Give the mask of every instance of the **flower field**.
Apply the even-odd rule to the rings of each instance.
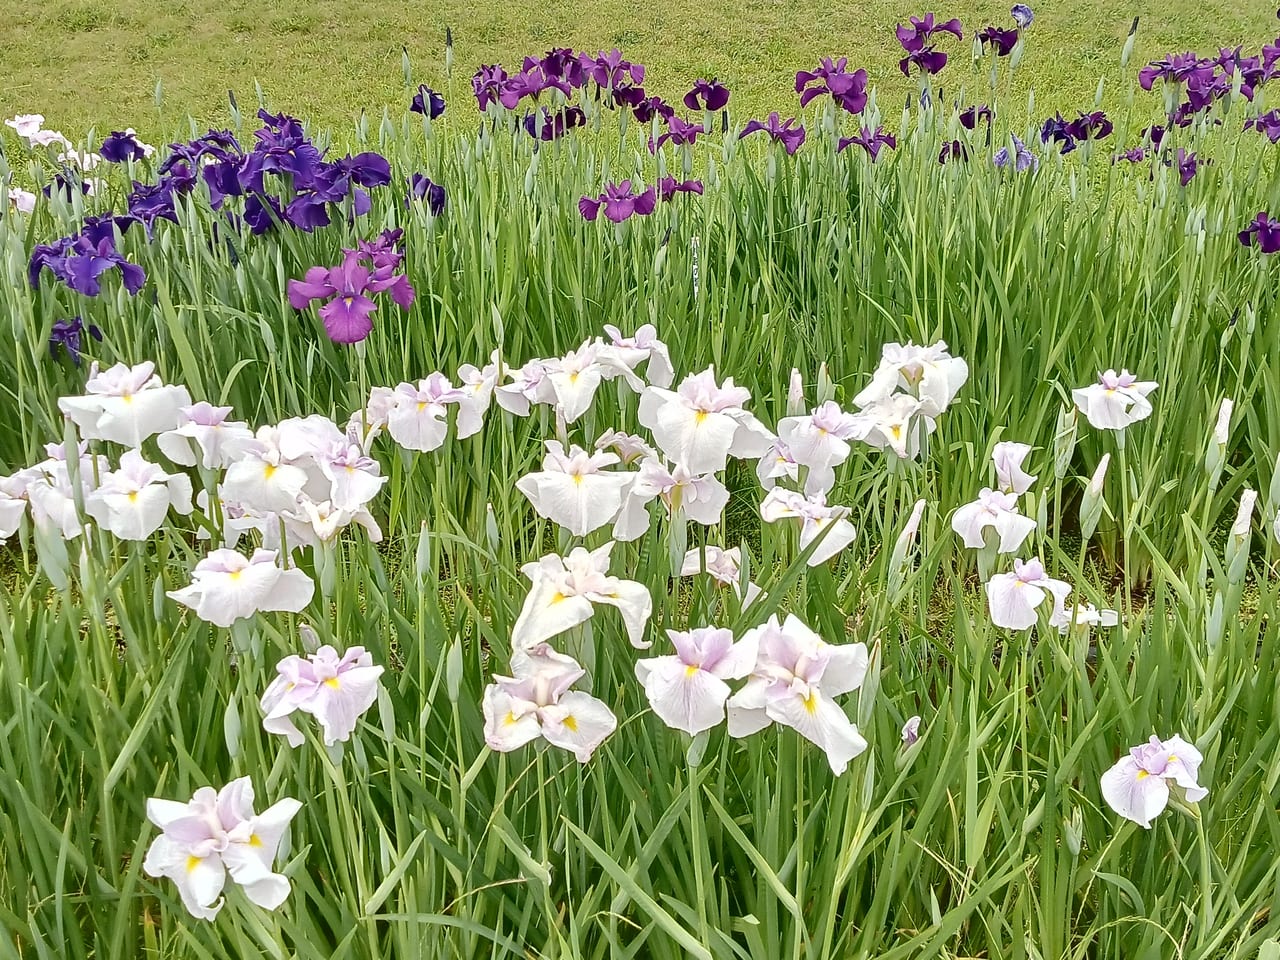
[[[1048,113],[1010,90],[1041,24],[1022,3],[989,24],[926,14],[895,25],[901,70],[916,92],[889,104],[853,52],[799,65],[776,113],[739,115],[731,85],[696,76],[670,101],[622,50],[553,50],[517,63],[462,68],[448,45],[442,89],[419,84],[405,55],[403,109],[332,134],[260,104],[231,103],[227,129],[188,128],[155,147],[130,130],[68,135],[28,113],[4,121],[0,304],[10,340],[0,359],[0,928],[0,957],[1280,958],[1280,691],[1277,686],[1280,513],[1280,334],[1273,255],[1280,250],[1280,40],[1134,63],[1132,38],[1117,65],[1123,108]]]

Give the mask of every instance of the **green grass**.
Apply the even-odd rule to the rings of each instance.
[[[444,25],[455,31],[455,112],[470,112],[467,79],[477,63],[511,64],[556,44],[593,50],[617,46],[650,68],[656,91],[674,97],[695,77],[717,75],[734,90],[736,116],[794,108],[791,79],[824,55],[844,55],[867,67],[889,102],[907,89],[898,70],[894,24],[927,8],[891,3],[830,4],[807,0],[734,0],[721,4],[677,0],[645,7],[619,0],[524,5],[485,0],[459,6],[429,2],[349,0],[188,0],[159,4],[138,0],[54,0],[41,4],[15,4],[6,14],[4,43],[0,49],[0,113],[41,112],[74,138],[92,126],[168,132],[189,114],[206,124],[226,122],[226,89],[251,102],[256,79],[275,106],[344,131],[361,109],[380,114],[383,104],[402,107],[401,47],[408,47],[418,79],[443,86]],[[1100,77],[1115,78],[1120,49],[1133,15],[1143,17],[1134,62],[1173,51],[1260,42],[1278,30],[1272,6],[1251,0],[1173,0],[1157,5],[1099,0],[1065,0],[1040,6],[1015,94],[1020,99],[1033,87],[1043,110],[1070,110],[1091,103]],[[1008,21],[1008,3],[969,1],[937,12],[961,16],[969,32],[956,51],[961,61],[969,59],[969,35],[987,22]],[[164,100],[158,116],[153,91],[161,82]]]

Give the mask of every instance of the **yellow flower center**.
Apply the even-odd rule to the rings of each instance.
[[[687,665],[685,671],[686,677],[691,678],[700,670],[700,666],[696,665]]]
[[[264,466],[263,475],[265,480],[269,480],[273,477],[278,468],[274,465],[269,463]]]
[[[802,700],[804,706],[807,712],[811,715],[816,713],[818,702],[816,692],[811,690]]]
[[[578,732],[578,723],[573,715],[568,715],[564,718],[563,723],[564,727],[572,732]]]
[[[188,856],[185,866],[187,874],[189,874],[195,871],[202,862],[202,858],[194,856]]]
[[[338,677],[334,677],[324,680],[324,685],[332,689],[339,689],[340,684]]]

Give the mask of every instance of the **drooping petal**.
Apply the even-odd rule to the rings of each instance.
[[[602,701],[582,691],[570,691],[562,696],[557,704],[541,708],[542,734],[549,743],[572,752],[580,763],[587,763],[594,752],[617,727],[616,717]]]
[[[1118,814],[1137,823],[1144,828],[1149,829],[1153,818],[1163,811],[1169,800],[1169,789],[1164,779],[1145,770],[1130,756],[1126,756],[1104,773],[1101,779],[1101,792],[1106,803]]]

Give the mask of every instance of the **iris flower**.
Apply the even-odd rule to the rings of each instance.
[[[735,385],[731,377],[718,386],[713,368],[709,367],[704,372],[687,376],[676,391],[650,385],[641,396],[638,417],[640,423],[651,430],[656,444],[669,459],[697,475],[718,472],[724,468],[730,456],[746,459],[758,458],[767,450],[774,437],[743,405],[751,398],[748,390]]]
[[[197,463],[207,469],[222,469],[237,461],[247,452],[254,440],[254,435],[245,422],[227,421],[233,409],[229,406],[220,407],[201,401],[178,409],[179,421],[175,427],[160,434],[157,441],[161,451],[173,463],[191,467]]]
[[[842,57],[837,60],[825,56],[815,71],[797,71],[794,90],[800,94],[800,105],[802,109],[812,100],[824,94],[829,94],[840,108],[851,114],[860,114],[867,104],[866,88],[868,76],[864,68],[851,73],[847,71],[847,57]]]
[[[974,549],[980,549],[986,546],[985,529],[992,528],[996,534],[997,553],[1016,553],[1036,527],[1036,519],[1022,515],[1017,509],[1017,494],[994,491],[984,487],[980,492],[977,500],[958,508],[952,518],[951,527],[961,538],[965,546]]]
[[[642,649],[650,645],[644,639],[644,630],[652,611],[652,599],[647,588],[640,583],[611,576],[608,569],[614,543],[611,541],[592,551],[577,546],[565,558],[552,554],[522,566],[522,573],[531,580],[531,588],[513,628],[512,647],[527,650],[591,618],[596,604],[615,606],[621,613],[629,640],[634,647]]]
[[[579,202],[579,209],[584,219],[594,222],[603,206],[605,217],[615,223],[623,222],[634,215],[646,216],[652,213],[656,205],[656,195],[652,186],[640,192],[634,192],[630,179],[617,184],[613,183],[607,184],[603,193],[597,197],[582,197]]]
[[[735,738],[747,737],[775,723],[790,727],[825,751],[834,775],[842,775],[853,758],[864,752],[868,744],[833,698],[861,687],[870,661],[865,643],[833,645],[827,643],[792,614],[780,625],[776,613],[763,625],[746,632],[739,642],[757,647],[757,660],[748,682],[727,701],[728,733]]]
[[[869,385],[853,398],[854,405],[864,407],[878,400],[886,400],[896,391],[905,392],[920,402],[920,411],[929,417],[937,417],[951,404],[968,378],[968,367],[965,359],[950,356],[945,340],[927,346],[891,342],[883,345],[881,359]]]
[[[529,651],[512,656],[512,676],[493,676],[494,682],[485,689],[482,708],[485,721],[485,739],[488,746],[497,752],[510,752],[541,736],[553,745],[571,751],[579,762],[587,763],[598,746],[616,729],[617,719],[603,702],[587,693],[569,688],[586,673],[574,660],[542,644]]]
[[[59,410],[76,425],[82,438],[88,440],[106,440],[137,448],[147,437],[177,427],[179,420],[178,409],[192,402],[185,387],[165,385],[155,372],[155,364],[149,361],[131,367],[121,362],[102,372],[95,361],[91,366],[85,386],[86,394],[79,397],[64,397],[58,400]]]
[[[561,138],[569,131],[586,123],[586,114],[580,106],[569,106],[553,113],[544,108],[526,115],[523,120],[523,127],[530,136],[543,141],[548,142]]]
[[[114,163],[122,163],[132,160],[140,160],[149,155],[147,146],[138,141],[133,131],[114,131],[105,138],[99,148],[102,159]]]
[[[1274,109],[1255,118],[1245,121],[1244,130],[1255,129],[1265,134],[1271,143],[1280,142],[1280,110]]]
[[[1085,415],[1091,425],[1098,429],[1121,430],[1133,423],[1148,418],[1154,410],[1147,396],[1158,388],[1158,383],[1149,381],[1138,381],[1136,376],[1123,369],[1118,375],[1112,368],[1100,373],[1099,382],[1084,388],[1073,389],[1072,394],[1075,404]]]
[[[997,478],[997,486],[1000,491],[1020,495],[1030,489],[1038,477],[1026,473],[1022,466],[1033,448],[1028,444],[1005,441],[996,444],[993,449],[992,456]]]
[[[472,86],[479,108],[483,113],[490,104],[498,102],[498,98],[508,77],[507,72],[499,65],[482,65],[472,78]]]
[[[271,910],[278,908],[290,894],[289,879],[271,870],[288,825],[303,805],[296,799],[284,798],[259,814],[253,812],[254,792],[250,779],[244,776],[216,792],[210,787],[199,788],[187,804],[153,797],[146,802],[147,818],[163,831],[150,845],[142,867],[148,876],[173,880],[188,911],[198,919],[213,920],[222,907],[221,895],[228,873],[255,905]]]
[[[29,140],[43,129],[44,116],[39,114],[29,114],[25,115],[17,115],[4,121],[4,124],[14,130],[17,136]]]
[[[443,96],[423,83],[418,88],[411,102],[410,111],[421,114],[433,120],[445,113],[445,102]]]
[[[851,451],[849,440],[862,437],[863,433],[857,416],[845,412],[833,401],[827,401],[807,415],[782,418],[778,424],[778,438],[786,444],[794,461],[809,469],[804,489],[806,494],[825,493],[835,485],[834,467],[844,463]]]
[[[377,700],[380,678],[385,668],[373,664],[371,655],[361,646],[350,647],[341,655],[333,646],[325,644],[304,658],[294,655],[283,658],[276,667],[277,674],[263,694],[260,705],[264,715],[263,727],[266,732],[285,736],[290,746],[296,748],[304,742],[304,736],[293,723],[292,715],[299,711],[314,716],[321,726],[324,744],[328,746],[350,739],[359,718]]]
[[[1022,3],[1017,3],[1011,9],[1011,15],[1020,29],[1026,29],[1034,22],[1034,14],[1031,7]]]
[[[683,518],[708,526],[718,524],[729,499],[728,489],[712,474],[696,475],[681,465],[669,467],[656,457],[644,461],[624,497],[613,535],[620,540],[633,540],[643,535],[649,527],[649,517],[645,508],[651,500],[659,497],[667,509],[669,516]]]
[[[138,450],[130,450],[123,455],[118,469],[102,474],[98,487],[85,499],[85,512],[121,540],[144,541],[161,527],[171,507],[180,514],[189,514],[192,510],[192,484],[185,474],[169,474],[157,465],[146,461]]]
[[[1246,246],[1257,245],[1262,252],[1268,254],[1280,251],[1280,221],[1274,220],[1265,212],[1260,212],[1245,230],[1239,232],[1238,237],[1241,243]]]
[[[249,618],[260,612],[281,611],[298,613],[309,604],[314,592],[314,582],[298,568],[283,569],[276,563],[277,551],[257,549],[250,559],[230,549],[217,549],[198,562],[192,572],[192,584],[166,594],[174,601],[193,610],[199,618],[220,627],[228,627],[237,620]]]
[[[1104,800],[1115,812],[1147,829],[1151,827],[1151,821],[1163,811],[1169,802],[1172,787],[1187,803],[1195,803],[1208,795],[1208,790],[1198,784],[1198,775],[1203,756],[1194,746],[1177,735],[1164,742],[1153,734],[1148,743],[1131,748],[1128,755],[1117,762],[1101,777],[1101,790]]]
[[[351,344],[364,340],[373,329],[372,315],[377,306],[370,294],[387,291],[393,301],[403,310],[408,310],[415,298],[415,292],[405,276],[381,276],[364,265],[360,251],[345,250],[342,262],[333,268],[317,267],[308,268],[304,280],[290,280],[287,285],[290,304],[297,310],[305,310],[313,300],[326,300],[318,312],[329,338],[339,344]]]
[[[1047,597],[1052,597],[1052,613],[1061,610],[1072,587],[1067,583],[1048,577],[1038,559],[1028,561],[1014,560],[1014,572],[994,575],[985,586],[988,597],[992,622],[997,626],[1014,630],[1024,630],[1034,626],[1037,618],[1036,610]]]
[[[739,135],[739,140],[754,132],[766,132],[774,142],[781,143],[789,155],[794,155],[806,138],[806,132],[803,125],[793,126],[798,120],[793,117],[781,122],[779,113],[773,111],[766,121],[753,120],[747,123]]]
[[[678,181],[673,177],[665,177],[660,179],[657,185],[658,197],[662,202],[669,202],[674,199],[677,194],[682,193],[700,195],[704,192],[703,182],[691,179],[683,181]]]
[[[838,141],[837,152],[841,152],[850,146],[855,145],[862,147],[874,163],[883,148],[896,149],[897,144],[895,136],[891,133],[885,133],[883,126],[877,126],[873,132],[869,127],[862,127],[859,134],[846,138],[842,138]]]
[[[620,363],[628,369],[633,370],[642,363],[646,364],[645,375],[651,385],[664,388],[669,386],[674,376],[669,349],[665,343],[658,338],[656,328],[651,324],[644,324],[637,328],[634,334],[625,337],[616,326],[605,324],[603,328],[610,339],[612,348]]]
[[[685,146],[695,144],[698,135],[707,133],[702,124],[692,124],[676,116],[671,116],[666,119],[667,129],[655,141],[650,141],[650,152],[654,153],[669,141],[678,146]]]
[[[959,118],[961,125],[968,130],[974,130],[980,121],[986,120],[989,126],[993,118],[993,113],[990,107],[984,104],[980,106],[972,105],[959,112]]]
[[[749,581],[744,585],[742,580],[740,548],[725,549],[712,545],[687,551],[678,574],[682,577],[695,576],[704,572],[722,586],[730,587],[746,606],[763,593],[754,582]]]
[[[989,45],[998,57],[1005,57],[1011,54],[1017,43],[1020,35],[1018,29],[1005,29],[991,25],[979,32],[978,39],[984,49]]]
[[[82,336],[86,333],[95,340],[101,342],[103,338],[102,332],[96,325],[90,324],[86,325],[78,315],[65,320],[57,321],[53,324],[48,342],[51,357],[57,359],[57,350],[60,346],[77,367],[81,364]]]
[[[803,552],[823,534],[821,542],[808,559],[808,566],[816,566],[832,558],[856,539],[856,528],[846,519],[849,512],[847,507],[827,506],[825,494],[819,493],[810,496],[775,486],[767,495],[760,507],[760,515],[764,521],[770,523],[789,518],[801,520],[799,547]]]
[[[751,632],[748,639],[735,643],[731,630],[703,627],[684,632],[668,630],[667,634],[676,650],[675,654],[636,661],[635,670],[654,713],[669,727],[693,735],[713,728],[725,719],[725,704],[732,692],[725,680],[746,678],[755,669],[758,657],[758,632]]]
[[[575,445],[566,452],[559,441],[545,441],[546,451],[541,471],[528,474],[517,480],[515,486],[531,503],[536,513],[563,527],[576,536],[583,536],[613,521],[622,507],[623,497],[636,479],[634,474],[603,470],[620,462],[616,455],[609,453],[590,453]]]
[[[444,374],[437,372],[414,384],[402,383],[395,388],[386,416],[387,429],[393,440],[406,449],[427,452],[437,449],[444,441],[447,429],[447,406],[461,402],[465,396],[462,391],[454,387]]]
[[[97,297],[101,292],[101,277],[112,269],[119,269],[123,287],[132,295],[137,295],[145,281],[145,273],[141,267],[128,261],[116,248],[114,238],[105,236],[97,239],[81,235],[61,239],[52,244],[36,246],[29,265],[28,277],[33,287],[37,287],[40,272],[46,268],[71,289],[87,297]]]
[[[944,22],[937,22],[934,14],[930,11],[924,18],[910,17],[908,25],[898,24],[896,28],[896,35],[904,50],[908,53],[918,52],[925,48],[935,34],[942,33],[951,33],[958,41],[963,39],[962,27],[959,19],[954,18]]]
[[[695,81],[692,88],[683,98],[684,105],[691,110],[703,109],[712,112],[721,110],[726,106],[730,98],[730,91],[714,78],[710,80],[700,79]]]
[[[1060,634],[1067,636],[1073,629],[1086,635],[1093,626],[1108,627],[1119,625],[1119,616],[1117,611],[1108,609],[1099,609],[1088,602],[1070,608],[1063,607],[1055,610],[1050,616],[1049,624],[1057,628]]]
[[[993,156],[993,163],[997,168],[1004,169],[1012,162],[1016,171],[1022,173],[1029,169],[1034,170],[1038,168],[1039,158],[1029,150],[1021,139],[1015,135],[1011,136],[1014,151],[1011,157],[1009,147],[1000,147]]]
[[[904,76],[910,76],[913,65],[920,74],[932,75],[941,71],[945,66],[948,60],[948,54],[932,46],[928,46],[921,49],[913,51],[899,61],[899,67]]]

